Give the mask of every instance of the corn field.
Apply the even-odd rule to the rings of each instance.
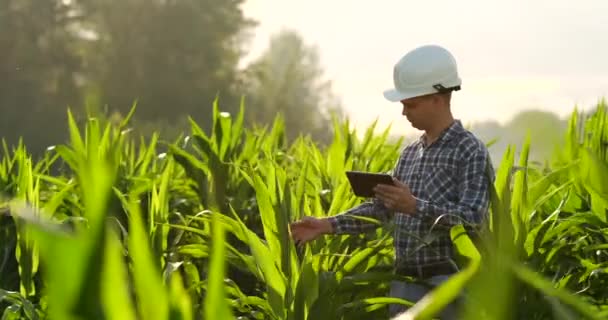
[[[450,231],[460,258],[461,271],[418,303],[387,297],[390,282],[401,277],[392,273],[393,250],[390,224],[363,235],[328,236],[297,247],[290,238],[289,223],[306,216],[332,216],[366,200],[352,195],[345,170],[386,172],[392,169],[404,141],[389,141],[389,129],[377,133],[374,124],[360,138],[347,121],[334,123],[333,143],[321,149],[306,135],[288,143],[280,115],[268,127],[249,129],[243,126],[244,105],[236,116],[222,112],[215,101],[212,132],[207,134],[192,120],[186,134],[175,141],[165,141],[157,135],[145,139],[130,136],[129,117],[118,125],[91,118],[79,124],[68,111],[69,143],[50,147],[42,158],[33,159],[25,144],[1,147],[0,172],[0,319],[118,319],[122,320],[259,319],[288,320],[343,319],[388,319],[387,303],[414,305],[397,319],[433,319],[440,309],[463,293],[466,297],[461,319],[608,319],[608,112],[603,101],[589,114],[573,110],[564,145],[558,146],[552,158],[541,166],[528,162],[529,139],[507,149],[496,172],[489,223],[476,242],[464,232],[464,226],[456,226]]]

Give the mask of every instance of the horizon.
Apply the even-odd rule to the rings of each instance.
[[[461,91],[455,92],[452,104],[453,115],[467,125],[492,120],[504,125],[521,111],[537,110],[554,112],[560,119],[569,117],[576,106],[580,110],[590,110],[603,98],[608,96],[608,61],[602,57],[608,56],[608,44],[603,40],[608,32],[608,25],[601,23],[603,14],[608,8],[608,1],[592,0],[576,6],[565,0],[528,2],[517,0],[506,3],[490,3],[478,0],[442,4],[444,10],[436,11],[437,3],[411,3],[393,0],[376,1],[373,6],[367,3],[338,0],[332,2],[287,0],[282,2],[272,2],[265,0],[247,0],[242,7],[245,15],[259,23],[251,32],[250,49],[244,61],[255,59],[267,46],[271,36],[283,29],[290,29],[298,32],[307,44],[317,48],[326,79],[331,80],[334,94],[339,98],[350,121],[358,128],[365,128],[377,118],[379,127],[384,128],[392,122],[392,134],[407,134],[418,133],[401,114],[401,106],[386,101],[382,95],[383,90],[392,88],[392,69],[395,62],[408,51],[420,45],[434,43],[446,47],[455,56],[463,83]],[[431,16],[437,18],[441,23],[430,23]],[[416,14],[403,14],[399,13],[416,10]],[[394,39],[402,39],[396,46]]]

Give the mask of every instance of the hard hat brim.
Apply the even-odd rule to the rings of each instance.
[[[399,102],[405,99],[407,99],[432,93],[427,91],[421,92],[401,92],[395,89],[390,89],[385,91],[384,90],[383,96],[388,100],[392,102]]]

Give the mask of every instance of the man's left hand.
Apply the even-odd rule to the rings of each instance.
[[[413,214],[416,210],[416,200],[408,186],[397,179],[393,177],[394,185],[387,185],[383,184],[377,185],[374,189],[376,194],[376,198],[382,201],[386,207],[392,210],[408,214]]]

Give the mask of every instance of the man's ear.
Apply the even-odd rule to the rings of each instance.
[[[452,91],[450,91],[442,94],[442,98],[445,100],[445,104],[449,106],[451,103]]]
[[[430,95],[429,98],[430,99],[429,103],[435,106],[443,105],[444,103],[444,101],[442,95],[443,94],[437,93]]]
[[[451,92],[446,92],[448,93],[438,93],[433,95],[433,99],[434,99],[433,103],[437,105],[441,105],[450,106],[451,94]]]

